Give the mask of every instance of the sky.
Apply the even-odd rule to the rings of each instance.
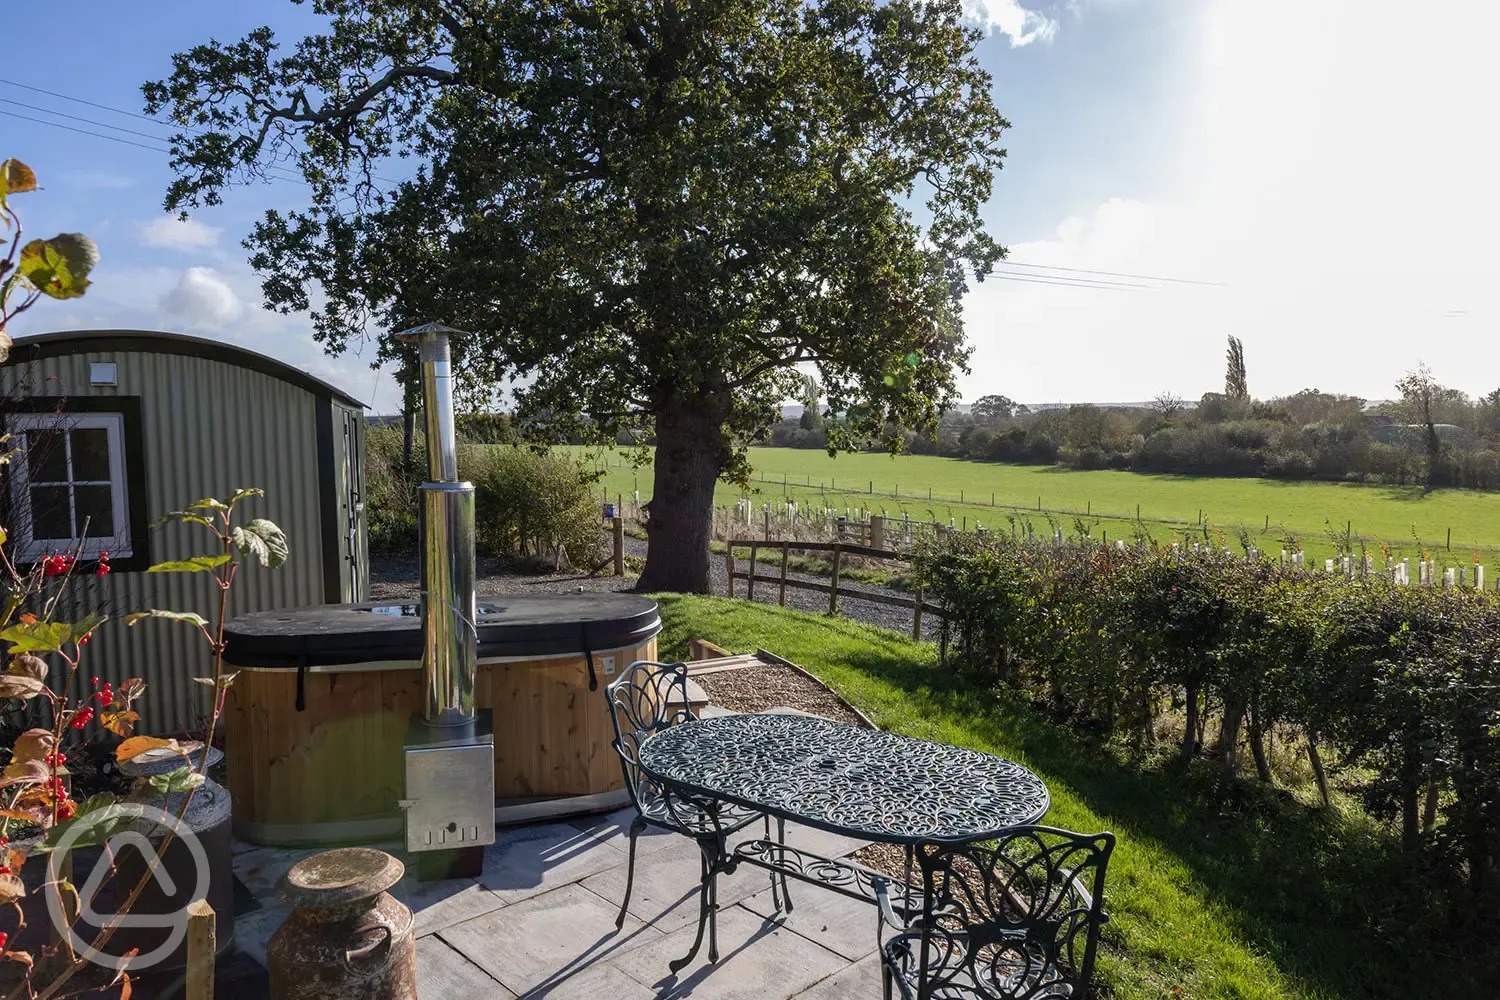
[[[1500,66],[1488,50],[1500,24],[1500,5],[1443,0],[1418,5],[1392,0],[964,0],[969,17],[986,31],[978,56],[994,77],[995,101],[1011,122],[1006,163],[985,212],[986,228],[1011,251],[1003,274],[977,284],[964,301],[973,372],[959,380],[965,401],[995,391],[1026,402],[1135,401],[1169,392],[1190,399],[1222,387],[1226,335],[1244,340],[1251,392],[1263,398],[1311,387],[1385,399],[1402,373],[1423,360],[1440,380],[1475,395],[1500,387],[1500,243],[1491,97],[1500,91]],[[33,166],[45,190],[17,202],[32,234],[80,230],[97,240],[102,259],[87,297],[65,303],[45,301],[11,325],[12,335],[78,328],[158,328],[223,339],[279,358],[330,381],[385,413],[397,406],[392,379],[369,366],[373,345],[330,359],[313,343],[307,317],[267,312],[240,241],[265,208],[302,205],[306,189],[287,181],[241,189],[183,223],[162,214],[168,128],[93,105],[139,113],[139,84],[168,75],[172,54],[212,36],[227,41],[265,22],[292,37],[317,26],[307,6],[278,0],[158,1],[145,5],[79,0],[71,6],[66,72],[58,72],[56,28],[42,18],[10,23],[0,79],[0,157],[15,156]]]

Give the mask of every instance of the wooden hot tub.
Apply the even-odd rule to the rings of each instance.
[[[391,837],[402,830],[403,745],[411,719],[422,708],[421,621],[415,604],[377,603],[321,606],[252,614],[235,619],[226,627],[226,662],[239,672],[228,693],[223,721],[235,835],[255,843],[287,845],[342,843]],[[497,823],[597,811],[626,803],[621,768],[611,746],[613,732],[604,689],[631,661],[655,658],[660,621],[655,602],[632,594],[494,596],[479,599],[477,707],[493,711]],[[590,686],[590,659],[596,686]]]

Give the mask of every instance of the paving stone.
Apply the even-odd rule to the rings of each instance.
[[[579,829],[602,837],[612,846],[623,853],[628,853],[629,846],[628,831],[637,814],[634,805],[599,816],[578,818],[570,822]],[[683,840],[682,835],[655,827],[649,827],[637,837],[637,857],[644,856]]]
[[[700,909],[701,854],[695,842],[679,835],[677,842],[646,856],[638,857],[629,908],[631,914],[663,931],[670,932],[687,925],[697,926]],[[734,874],[720,874],[718,881],[718,899],[721,910],[764,888],[769,889],[769,873],[751,866],[741,866]],[[620,864],[583,880],[581,884],[618,907],[624,898],[628,866]]]
[[[659,940],[639,945],[605,961],[654,989],[659,1000],[691,996],[695,1000],[781,1000],[841,970],[847,963],[842,957],[737,905],[720,913],[719,930],[720,960],[715,964],[709,964],[707,940],[692,964],[673,976],[668,963],[686,953],[692,942],[696,928],[683,928]]]
[[[603,831],[586,832],[571,824],[561,822],[507,829],[501,832],[495,844],[486,849],[479,883],[499,896],[503,903],[514,903],[575,881],[623,862],[626,857]]]
[[[778,918],[784,927],[836,952],[850,961],[861,959],[877,949],[878,909],[870,903],[862,902],[818,886],[788,879],[793,905],[792,911]],[[776,917],[771,890],[767,889],[741,901],[740,905],[764,918]]]
[[[872,1000],[883,995],[880,960],[879,954],[871,954],[857,963],[847,966],[796,995],[794,1000],[851,1000],[855,998],[866,998]]]
[[[266,950],[270,938],[290,913],[290,907],[276,902],[252,913],[236,917],[234,936],[236,949],[250,956],[263,967],[267,965]]]
[[[567,885],[443,929],[438,936],[512,991],[521,995],[549,983],[557,983],[625,947],[634,946],[641,938],[658,938],[661,933],[628,916],[622,931],[614,927],[616,909],[607,901],[577,885]]]
[[[516,994],[502,985],[448,944],[437,937],[427,937],[416,943],[416,965],[418,1000],[449,1000],[453,998],[471,998],[479,1000],[514,1000]]]
[[[409,874],[389,891],[413,911],[415,919],[415,933],[420,937],[432,934],[444,928],[506,905],[506,898],[487,889],[474,879],[451,879],[424,883]]]
[[[281,877],[302,859],[325,850],[325,848],[295,848],[237,845],[238,849],[232,851],[232,866],[235,874],[257,899],[263,903],[276,900],[277,884]]]
[[[601,964],[595,964],[564,978],[546,981],[524,995],[524,1000],[614,1000],[654,1000],[656,993],[613,966]],[[418,1000],[429,1000],[424,996]]]

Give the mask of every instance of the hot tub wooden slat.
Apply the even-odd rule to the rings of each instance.
[[[224,721],[230,790],[234,794],[236,831],[246,839],[274,843],[280,836],[266,831],[309,831],[285,836],[284,843],[314,840],[316,825],[390,819],[403,792],[402,748],[411,716],[421,708],[423,678],[419,667],[409,669],[347,670],[305,674],[306,711],[296,712],[296,671],[243,669],[229,690]],[[476,704],[492,710],[495,733],[497,799],[601,794],[623,788],[623,778],[611,745],[613,734],[604,687],[614,678],[603,673],[603,656],[613,656],[616,672],[634,660],[655,658],[655,638],[641,645],[595,653],[599,688],[589,691],[585,659],[580,655],[481,664],[476,681]]]

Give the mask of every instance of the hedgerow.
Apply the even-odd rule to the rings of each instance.
[[[1500,598],[1470,589],[1398,586],[1376,576],[1355,578],[1291,569],[1209,548],[1196,551],[1152,545],[1050,544],[953,534],[935,540],[916,552],[916,570],[926,594],[944,610],[943,661],[971,673],[977,685],[1008,684],[1077,721],[1144,743],[1153,742],[1163,718],[1181,725],[1179,752],[1188,757],[1212,756],[1233,776],[1247,746],[1259,780],[1274,780],[1265,749],[1268,733],[1294,733],[1304,742],[1326,803],[1325,767],[1350,774],[1367,810],[1394,823],[1407,850],[1428,860],[1439,878],[1466,899],[1494,909],[1500,849]]]

